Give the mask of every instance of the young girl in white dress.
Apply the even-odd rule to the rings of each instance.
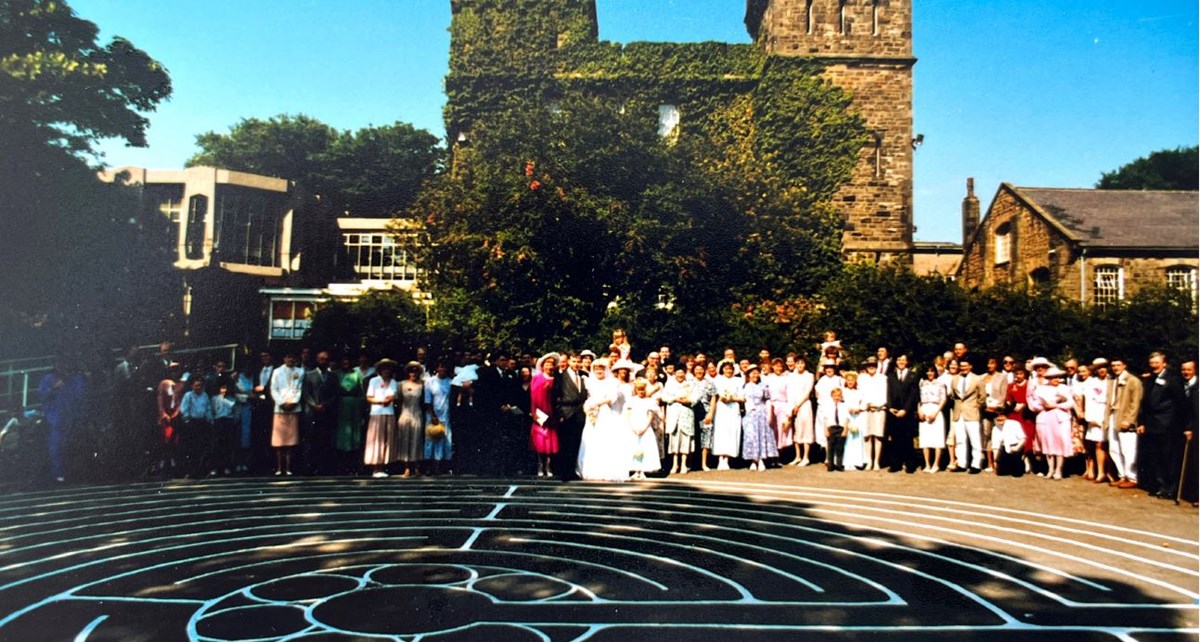
[[[626,401],[625,408],[626,419],[633,435],[633,449],[630,468],[633,472],[632,480],[646,480],[646,472],[655,472],[661,469],[658,441],[653,425],[658,419],[658,400],[648,396],[648,383],[646,379],[638,378],[633,383],[633,397]]]

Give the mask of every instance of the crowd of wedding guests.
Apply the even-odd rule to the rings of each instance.
[[[922,366],[881,346],[874,356],[852,365],[833,332],[810,354],[741,356],[727,348],[720,358],[701,353],[674,356],[666,345],[635,358],[629,338],[619,329],[601,355],[588,350],[529,355],[464,353],[433,359],[421,348],[409,362],[307,350],[284,354],[280,364],[264,352],[253,369],[230,370],[224,360],[189,368],[172,358],[168,344],[142,369],[161,369],[163,378],[154,384],[153,474],[165,476],[206,476],[258,472],[308,474],[433,475],[447,473],[618,481],[717,469],[823,465],[829,471],[956,472],[1040,476],[1057,481],[1075,472],[1083,479],[1195,502],[1196,361],[1188,358],[1174,370],[1162,353],[1153,353],[1140,377],[1122,358],[1067,359],[1060,366],[1043,357],[976,356],[961,343]],[[39,386],[52,434],[77,383],[51,372]],[[61,435],[50,442],[53,476],[62,479]],[[132,354],[118,365],[117,381],[131,379]]]

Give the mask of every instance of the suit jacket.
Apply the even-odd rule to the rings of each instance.
[[[919,401],[919,376],[915,369],[908,368],[902,381],[899,377],[899,371],[893,366],[887,374],[888,388],[888,409],[906,411],[906,416],[915,417],[916,412]]]
[[[1130,430],[1137,427],[1138,423],[1138,417],[1142,402],[1143,392],[1142,382],[1126,370],[1120,376],[1109,379],[1109,411],[1113,426],[1119,430],[1126,424]]]
[[[479,368],[477,381],[473,384],[474,390],[473,402],[477,412],[481,413],[485,417],[499,415],[502,405],[511,405],[513,394],[511,380],[494,365],[486,365]]]
[[[1003,372],[997,372],[995,373],[982,375],[986,397],[985,398],[985,412],[987,412],[987,397],[999,402],[999,408],[991,412],[993,413],[1003,412],[1003,407],[1007,396],[1008,382],[1007,378]]]
[[[305,373],[303,383],[302,397],[306,416],[311,418],[317,415],[316,406],[325,405],[324,415],[330,416],[340,398],[340,378],[337,374],[327,370],[323,372],[318,368],[313,368]]]
[[[953,402],[951,413],[951,421],[981,421],[982,411],[985,405],[987,392],[981,376],[971,373],[966,375],[964,388],[964,375],[955,375],[951,380],[950,398]]]
[[[587,397],[587,393],[583,377],[577,375],[580,384],[575,384],[567,372],[560,372],[553,381],[552,392],[553,404],[557,414],[564,420],[569,420],[582,411],[582,407]]]
[[[1186,400],[1186,405],[1184,409],[1184,431],[1196,431],[1197,425],[1200,420],[1200,395],[1198,395],[1198,386],[1196,382],[1189,383],[1184,381]]]
[[[1139,419],[1139,425],[1145,426],[1146,433],[1164,434],[1171,432],[1181,433],[1184,429],[1181,416],[1187,406],[1187,399],[1182,377],[1170,369],[1165,369],[1159,376],[1152,375],[1146,380]]]

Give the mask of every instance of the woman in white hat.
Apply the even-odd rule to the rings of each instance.
[[[1072,440],[1072,413],[1074,402],[1070,389],[1062,384],[1066,373],[1056,367],[1050,367],[1043,373],[1044,381],[1030,397],[1030,405],[1038,413],[1036,426],[1038,438],[1043,454],[1047,457],[1048,470],[1045,476],[1054,479],[1063,479],[1062,469],[1064,458],[1075,455]]]
[[[559,359],[559,354],[551,352],[538,359],[530,384],[530,412],[531,416],[530,439],[530,446],[538,458],[538,477],[552,477],[551,460],[558,452],[559,448],[557,426],[557,419],[554,412],[552,390]]]

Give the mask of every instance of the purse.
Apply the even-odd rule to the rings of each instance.
[[[446,429],[444,424],[440,423],[431,423],[426,424],[425,431],[425,437],[433,442],[444,438],[446,434]]]

